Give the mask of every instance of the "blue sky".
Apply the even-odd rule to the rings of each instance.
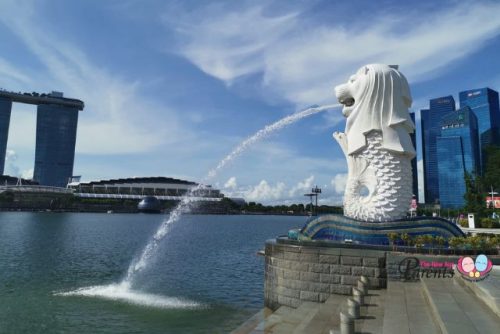
[[[430,98],[451,94],[455,96],[462,90],[488,86],[500,90],[500,1],[439,1],[377,1],[196,1],[100,0],[75,1],[53,0],[0,0],[0,87],[15,91],[63,91],[65,96],[83,99],[87,107],[80,113],[74,173],[86,180],[138,176],[169,176],[198,181],[240,142],[266,125],[310,105],[335,103],[333,88],[366,63],[398,64],[410,82],[413,98],[413,112],[426,107]],[[336,204],[341,202],[346,170],[345,159],[330,133],[343,129],[345,122],[338,108],[303,120],[253,146],[211,181],[227,194],[267,203],[307,202],[303,195],[315,184],[323,188],[321,203]],[[11,120],[6,174],[30,176],[33,170],[36,120],[34,106],[14,104]]]

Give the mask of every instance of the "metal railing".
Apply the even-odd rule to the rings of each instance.
[[[74,193],[74,195],[83,198],[93,198],[116,199],[142,199],[149,195],[139,195],[117,194],[112,194],[90,193]],[[197,201],[220,202],[222,198],[211,197],[207,197],[189,196],[190,200]],[[179,201],[183,199],[183,196],[159,196],[155,196],[159,200],[174,200]]]
[[[5,186],[0,186],[0,193],[5,191],[22,192],[46,193],[61,193],[72,194],[73,190],[72,189],[57,187],[48,186],[32,185],[3,185]]]

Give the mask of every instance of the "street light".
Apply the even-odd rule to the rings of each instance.
[[[313,213],[313,204],[312,197],[316,196],[316,194],[312,193],[307,193],[309,194],[304,194],[304,196],[306,196],[310,197],[311,209],[311,216]]]
[[[317,215],[318,201],[318,194],[322,193],[321,192],[321,188],[318,188],[317,185],[311,190],[312,192],[313,194],[314,192],[316,203],[316,213]]]

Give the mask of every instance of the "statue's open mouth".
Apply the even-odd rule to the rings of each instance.
[[[339,101],[342,104],[348,107],[350,107],[354,105],[355,101],[355,99],[351,97],[350,97],[343,99]]]

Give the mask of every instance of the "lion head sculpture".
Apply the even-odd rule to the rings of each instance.
[[[343,114],[347,119],[345,133],[347,137],[347,154],[352,155],[366,147],[366,134],[374,130],[382,132],[382,148],[413,158],[416,153],[409,134],[414,132],[415,126],[410,117],[408,110],[412,102],[410,91],[406,78],[398,71],[397,66],[391,66],[380,64],[371,64],[362,67],[344,84],[335,87],[336,96],[340,103],[344,105]]]

